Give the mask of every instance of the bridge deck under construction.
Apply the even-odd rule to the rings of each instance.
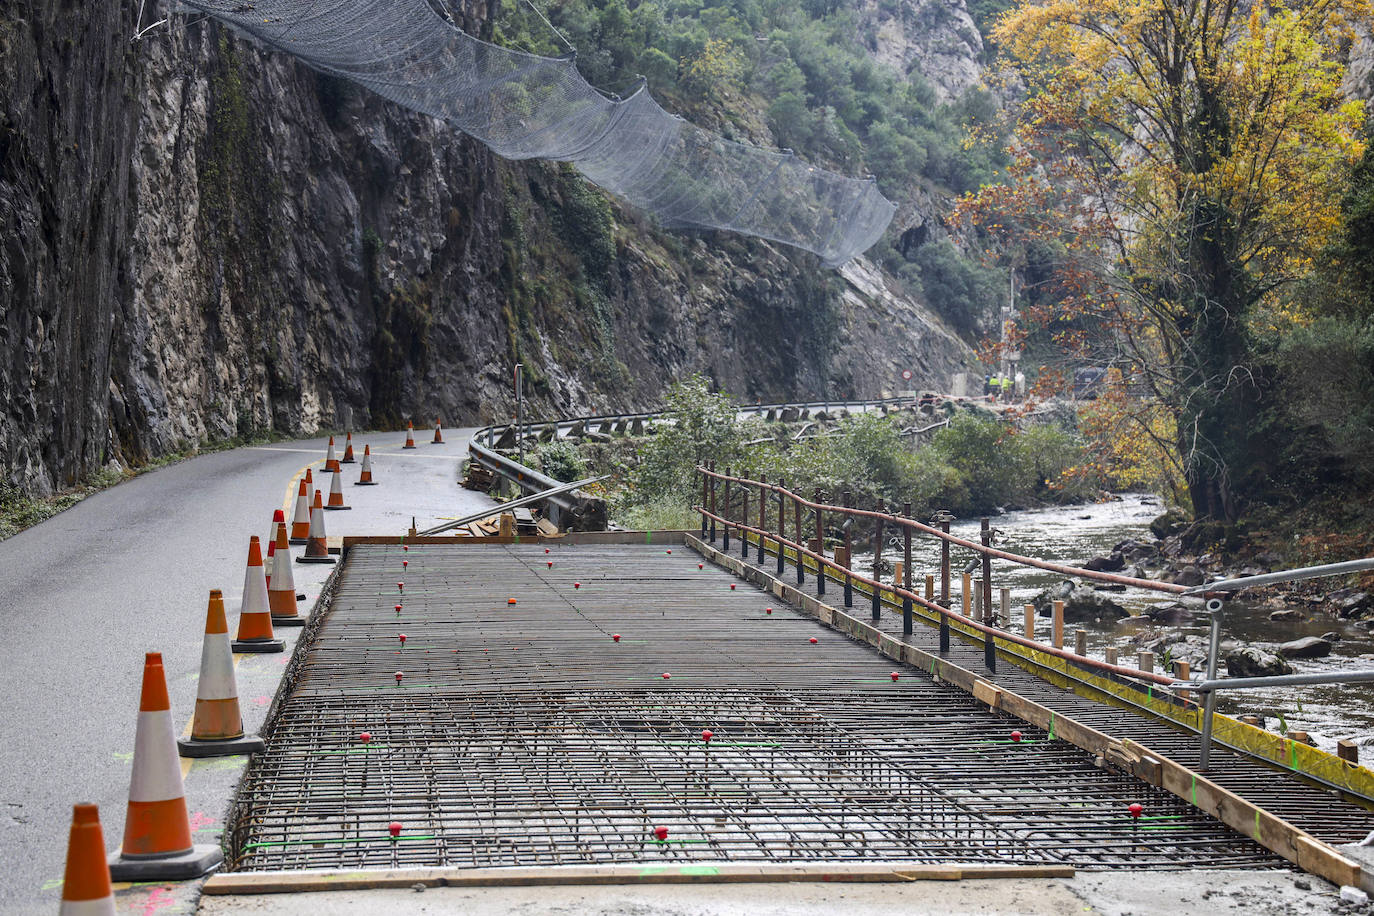
[[[1090,755],[904,666],[893,681],[893,662],[804,616],[680,547],[566,545],[354,546],[267,730],[268,750],[252,759],[228,824],[232,870],[626,864],[872,862],[1161,867],[1238,867],[1283,864],[1266,850],[1164,791],[1094,765]],[[1127,811],[1133,801],[1145,806],[1139,821]]]

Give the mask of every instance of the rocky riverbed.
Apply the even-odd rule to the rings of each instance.
[[[1176,520],[1151,526],[1165,511],[1154,497],[1130,494],[1101,504],[1013,511],[992,519],[999,547],[1020,554],[1182,584],[1194,584],[1277,569],[1278,558],[1258,555],[1239,567],[1226,567],[1219,556],[1206,550],[1214,535]],[[1223,609],[1224,673],[1239,676],[1261,672],[1347,670],[1374,667],[1374,597],[1331,580],[1319,580],[1316,586],[1285,596],[1271,590],[1241,593]],[[1070,599],[1066,641],[1071,646],[1075,629],[1086,630],[1089,656],[1103,658],[1108,647],[1115,647],[1125,662],[1143,648],[1154,652],[1157,669],[1178,659],[1189,660],[1194,674],[1204,671],[1208,625],[1201,601],[1119,586],[1094,587],[1090,581],[994,561],[993,586],[1010,588],[1013,624],[1020,629],[1024,604],[1034,603],[1045,612],[1036,619],[1037,638],[1050,638],[1049,602],[1062,594]],[[1374,745],[1374,691],[1366,685],[1336,685],[1254,691],[1229,696],[1218,707],[1229,713],[1261,715],[1269,729],[1305,730],[1318,745],[1331,750],[1339,738]],[[940,549],[934,539],[918,539],[913,545],[913,582],[938,569]],[[952,551],[953,590],[958,593],[960,572],[976,559],[972,550]],[[973,519],[954,522],[952,533],[977,541],[979,522]],[[885,548],[885,560],[900,559],[900,544]],[[862,567],[871,567],[871,555],[855,559]]]

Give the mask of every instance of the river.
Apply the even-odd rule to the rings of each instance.
[[[1113,545],[1129,537],[1147,543],[1154,541],[1147,525],[1163,510],[1157,498],[1129,493],[1112,501],[1098,504],[1013,511],[994,518],[991,525],[1000,532],[996,545],[1009,552],[1076,565],[1094,556],[1109,553]],[[1267,727],[1307,731],[1321,748],[1333,751],[1338,738],[1374,745],[1374,686],[1358,684],[1247,691],[1224,695],[1217,708],[1227,713],[1265,716]],[[1300,621],[1271,621],[1267,609],[1232,600],[1224,606],[1223,640],[1230,639],[1272,650],[1282,643],[1301,637],[1336,633],[1341,637],[1328,658],[1291,661],[1297,673],[1374,667],[1374,639],[1369,631],[1296,605],[1306,616]],[[1109,595],[1134,615],[1123,620],[1066,625],[1066,645],[1073,646],[1072,630],[1081,625],[1088,631],[1088,656],[1101,659],[1110,645],[1119,649],[1122,663],[1132,663],[1141,639],[1171,632],[1207,636],[1207,622],[1201,615],[1182,625],[1165,627],[1142,615],[1150,605],[1175,603],[1175,597],[1136,589]],[[1013,625],[1019,629],[1022,619],[1020,608],[1045,588],[1064,580],[1058,574],[993,560],[994,602],[999,587],[1011,588]],[[913,543],[913,583],[922,583],[925,573],[939,571],[939,545],[935,538],[917,538]],[[959,573],[977,554],[957,547],[952,552],[953,592],[959,591]],[[980,523],[973,519],[953,522],[951,533],[976,542]],[[1049,618],[1036,618],[1037,638],[1049,640]],[[871,554],[855,557],[856,569],[871,571]],[[900,545],[894,542],[884,553],[886,560],[900,559]]]

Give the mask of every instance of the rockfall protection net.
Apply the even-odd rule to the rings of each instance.
[[[839,265],[870,247],[884,232],[895,209],[871,180],[857,180],[806,164],[787,151],[768,150],[726,140],[663,110],[644,87],[625,99],[610,99],[583,80],[572,58],[548,58],[497,46],[469,36],[441,17],[423,0],[182,0],[182,4],[207,14],[297,58],[316,69],[353,81],[403,106],[444,120],[509,159],[539,158],[570,162],[593,182],[655,217],[666,227],[724,229],[777,241],[816,253],[828,267]]]

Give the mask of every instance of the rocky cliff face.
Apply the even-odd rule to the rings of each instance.
[[[204,441],[271,430],[287,433],[417,422],[476,423],[508,414],[512,362],[526,364],[534,414],[652,406],[665,383],[699,369],[741,397],[856,396],[894,387],[898,370],[912,368],[916,384],[940,385],[969,358],[967,349],[863,264],[843,276],[817,268],[809,258],[739,237],[665,235],[611,204],[560,166],[501,162],[474,141],[203,23],[158,30],[132,45],[137,2],[80,4],[34,0],[0,9],[0,461],[6,479],[39,491],[61,488],[109,461],[134,463]]]
[[[857,7],[860,32],[874,58],[906,76],[918,75],[928,81],[940,102],[950,102],[977,84],[981,78],[984,49],[981,34],[970,13],[964,0],[861,0]]]

